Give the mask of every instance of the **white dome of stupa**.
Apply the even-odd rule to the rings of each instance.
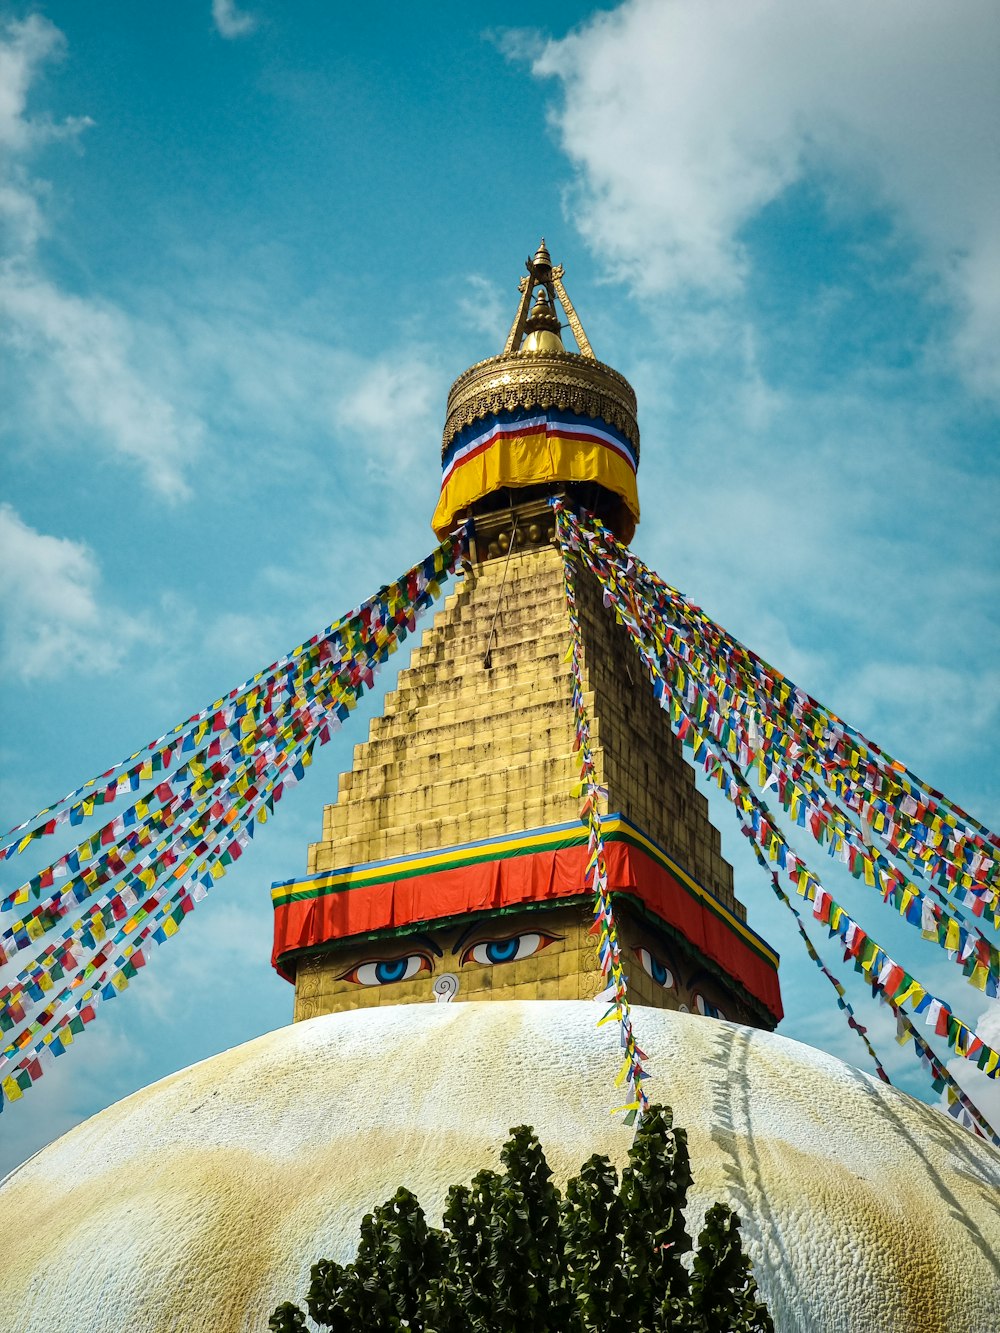
[[[282,1299],[304,1304],[310,1265],[317,1257],[352,1258],[362,1215],[405,1183],[437,1222],[448,1186],[498,1162],[509,1127],[531,1123],[560,1182],[597,1150],[624,1164],[632,1133],[614,1116],[617,1032],[595,1028],[595,1007],[584,1002],[527,1001],[382,1007],[330,1015],[281,1029],[164,1079],[107,1109],[40,1152],[0,1184],[0,1228],[6,1240],[0,1274],[0,1327],[7,1333],[163,1333],[167,1330],[265,1330],[271,1309]],[[742,1216],[744,1241],[778,1329],[855,1333],[994,1333],[1000,1297],[1000,1155],[936,1111],[813,1048],[755,1029],[662,1010],[637,1009],[636,1034],[650,1056],[650,1099],[668,1103],[688,1132],[694,1178],[687,1228],[696,1236],[705,1207],[719,1199]]]

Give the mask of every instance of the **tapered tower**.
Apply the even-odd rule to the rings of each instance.
[[[440,536],[467,522],[470,546],[464,576],[411,659],[325,813],[321,839],[309,848],[307,877],[274,886],[276,968],[295,984],[295,1018],[374,1005],[443,1000],[586,999],[603,989],[587,882],[587,829],[580,823],[572,684],[566,663],[570,624],[550,496],[597,515],[624,541],[631,541],[638,518],[639,435],[634,392],[624,377],[596,357],[543,241],[522,278],[517,312],[502,354],[470,367],[451,387],[444,430],[441,492],[432,524]],[[703,796],[622,628],[603,604],[600,588],[581,571],[576,584],[584,682],[610,876],[632,1003],[687,1010],[771,1028],[781,1016],[776,954],[748,927]],[[562,342],[568,325],[577,349]]]

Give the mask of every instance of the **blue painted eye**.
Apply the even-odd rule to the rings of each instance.
[[[634,952],[644,970],[650,975],[655,982],[664,989],[673,989],[676,984],[671,970],[657,958],[651,955],[648,950],[642,947],[635,947]]]
[[[376,986],[390,984],[410,979],[422,972],[431,970],[430,958],[423,954],[410,954],[395,959],[364,962],[349,970],[341,979],[365,986]]]
[[[702,1015],[722,1020],[726,1020],[726,1014],[722,1009],[708,1001],[704,997],[700,992],[695,992],[694,1001],[696,1012]]]
[[[463,965],[468,962],[475,962],[484,965],[493,965],[523,960],[532,956],[555,941],[557,937],[538,932],[530,932],[517,935],[504,939],[484,941],[469,947],[464,951],[461,961]]]

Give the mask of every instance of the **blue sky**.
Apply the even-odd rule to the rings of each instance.
[[[626,373],[638,391],[642,437],[640,554],[735,634],[992,827],[998,826],[998,404],[1000,400],[1000,172],[997,159],[999,17],[993,3],[635,0],[603,11],[570,4],[535,5],[186,3],[139,7],[8,4],[0,21],[0,384],[3,733],[0,739],[0,820],[6,828],[127,754],[337,616],[429,550],[446,388],[467,365],[501,348],[523,261],[544,231],[598,354]],[[0,1172],[76,1121],[152,1079],[289,1020],[292,990],[270,973],[270,882],[297,874],[366,722],[357,715],[261,837],[133,986],[0,1124]],[[864,1056],[721,809],[716,814],[752,922],[782,953],[787,1032],[864,1066]],[[850,883],[830,882],[865,925],[972,1021],[984,1007],[950,964]],[[929,1097],[922,1073],[845,969],[838,969],[901,1085]]]

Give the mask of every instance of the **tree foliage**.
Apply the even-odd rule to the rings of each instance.
[[[673,1126],[669,1108],[652,1107],[639,1129],[620,1179],[607,1156],[591,1156],[560,1196],[537,1138],[529,1127],[514,1128],[501,1154],[503,1173],[483,1170],[468,1184],[449,1189],[441,1230],[428,1225],[417,1199],[404,1187],[363,1220],[356,1259],[347,1265],[321,1259],[312,1268],[306,1308],[315,1325],[341,1333],[363,1328],[369,1333],[519,1333],[661,1333],[774,1333],[740,1240],[738,1217],[722,1203],[709,1208],[695,1251],[683,1216],[692,1179],[685,1130]],[[297,1333],[308,1328],[303,1311],[287,1301],[275,1309],[268,1326],[272,1333]]]

